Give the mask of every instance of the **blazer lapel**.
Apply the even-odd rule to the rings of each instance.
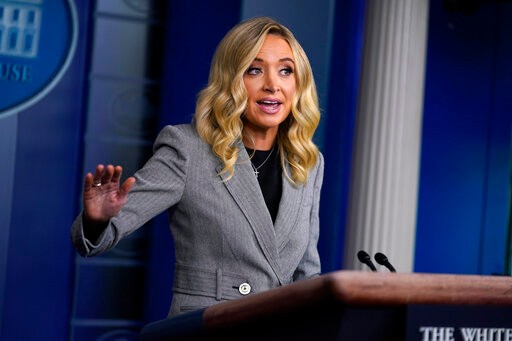
[[[273,269],[280,282],[283,283],[283,275],[280,267],[278,250],[276,241],[276,237],[273,224],[258,183],[250,163],[249,157],[242,143],[239,143],[239,157],[235,167],[234,175],[228,181],[229,174],[220,174],[224,184],[247,219],[267,260]],[[223,167],[220,161],[216,169],[218,174]]]
[[[290,182],[283,172],[283,177],[282,194],[277,217],[274,225],[275,229],[277,248],[278,246],[278,252],[282,249],[289,240],[288,235],[292,233],[294,228],[297,224],[297,220],[299,215],[299,212],[303,198],[304,186],[302,185],[295,185]],[[287,163],[287,169],[289,175],[291,173]]]

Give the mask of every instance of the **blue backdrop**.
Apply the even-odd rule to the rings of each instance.
[[[444,10],[441,2],[432,2],[430,14],[426,80],[419,195],[415,270],[423,272],[502,274],[505,270],[507,225],[510,205],[511,135],[512,115],[511,111],[512,67],[510,63],[512,55],[512,27],[509,23],[512,16],[512,4],[502,4],[488,3],[469,13],[451,13]]]

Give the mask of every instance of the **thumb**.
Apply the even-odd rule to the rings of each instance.
[[[121,186],[119,190],[120,194],[121,197],[125,197],[129,192],[135,183],[135,179],[133,176],[126,179]]]

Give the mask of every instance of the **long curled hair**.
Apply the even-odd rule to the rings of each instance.
[[[242,137],[243,124],[242,117],[246,110],[248,96],[243,81],[244,74],[254,60],[268,34],[276,35],[287,41],[291,48],[295,61],[296,89],[291,111],[286,120],[280,124],[278,131],[278,142],[281,158],[281,164],[287,178],[294,184],[306,183],[309,172],[318,160],[318,147],[311,141],[320,119],[317,93],[310,63],[304,51],[290,30],[271,18],[265,17],[257,17],[239,23],[228,32],[218,45],[212,60],[207,87],[199,92],[194,119],[198,134],[211,146],[213,153],[221,159],[224,165],[220,173],[229,173],[229,179],[234,173],[234,167],[237,161],[239,151],[236,144]],[[291,175],[287,170],[286,163],[289,163]]]

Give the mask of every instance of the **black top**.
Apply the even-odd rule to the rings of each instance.
[[[279,150],[278,146],[276,144],[272,150],[264,151],[250,149],[246,147],[248,153],[251,158],[253,169],[257,174],[257,179],[259,184],[267,207],[271,216],[273,222],[275,222],[277,215],[282,192],[282,171],[280,163]]]

